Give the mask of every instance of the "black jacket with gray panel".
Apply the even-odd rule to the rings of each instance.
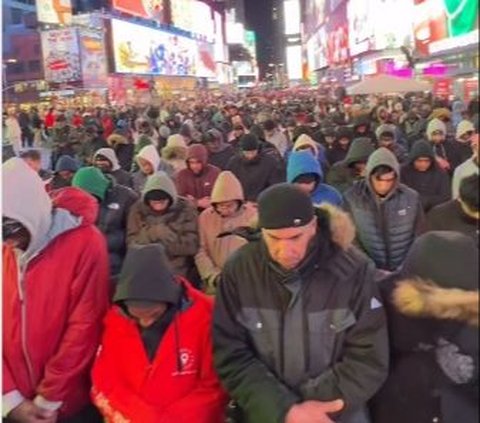
[[[295,271],[285,272],[271,260],[264,242],[259,237],[236,252],[224,267],[216,301],[213,330],[215,362],[218,373],[223,383],[242,411],[241,422],[256,423],[283,423],[288,410],[296,403],[311,400],[326,401],[341,398],[347,405],[336,421],[344,423],[360,423],[369,422],[365,404],[381,386],[388,373],[388,343],[385,317],[373,279],[374,266],[364,255],[351,245],[354,235],[353,225],[346,214],[330,206],[318,210],[318,232],[308,255]]]

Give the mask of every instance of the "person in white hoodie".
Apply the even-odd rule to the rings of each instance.
[[[141,193],[148,177],[153,174],[159,170],[161,160],[156,148],[152,145],[148,145],[141,149],[135,159],[139,167],[139,170],[133,173],[133,188],[137,193]]]
[[[133,175],[126,171],[121,168],[115,151],[111,148],[101,148],[94,154],[93,161],[94,166],[98,168],[105,174],[112,176],[115,181],[120,185],[125,186],[129,188],[133,188]]]
[[[468,159],[455,169],[453,176],[452,183],[452,199],[457,199],[459,196],[461,181],[465,178],[471,175],[480,173],[479,168],[479,156],[478,152],[479,144],[479,134],[474,134],[471,140],[470,145],[473,153],[472,157]]]
[[[8,113],[8,117],[6,118],[4,123],[5,125],[5,129],[4,134],[5,140],[3,140],[4,143],[12,145],[14,151],[17,157],[19,153],[22,146],[22,134],[20,126],[15,114],[14,110],[10,110]]]

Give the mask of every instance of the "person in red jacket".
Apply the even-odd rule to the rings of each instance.
[[[108,307],[108,259],[106,243],[102,234],[94,225],[98,212],[98,205],[94,198],[78,189],[70,187],[54,192],[54,199],[49,197],[39,176],[21,159],[13,158],[3,164],[3,208],[2,212],[3,248],[3,387],[2,394],[3,416],[7,422],[41,422],[46,423],[82,421],[96,422],[89,398],[90,383],[89,371],[101,337],[101,321]]]
[[[224,423],[227,399],[213,367],[211,328],[213,301],[202,293],[193,288],[185,279],[174,277],[168,265],[164,249],[160,244],[133,245],[127,253],[114,299],[115,303],[105,318],[103,337],[92,372],[92,398],[107,423],[119,422],[144,423]]]
[[[174,177],[179,195],[189,198],[200,211],[210,207],[211,203],[210,197],[216,180],[221,171],[218,167],[208,164],[208,151],[204,145],[200,144],[193,144],[188,147],[186,160],[187,168],[179,171]]]

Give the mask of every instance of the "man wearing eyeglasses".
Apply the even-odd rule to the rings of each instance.
[[[398,161],[392,152],[386,148],[381,147],[372,154],[367,162],[365,180],[359,181],[344,194],[346,208],[350,213],[357,229],[357,242],[364,251],[375,263],[378,269],[389,272],[395,271],[403,262],[410,247],[414,240],[423,230],[424,216],[419,194],[415,191],[400,183],[400,169]]]

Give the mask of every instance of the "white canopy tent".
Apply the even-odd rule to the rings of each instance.
[[[382,94],[429,91],[433,88],[429,83],[417,81],[412,79],[401,78],[387,75],[378,75],[364,80],[347,88],[347,94],[352,95]]]

